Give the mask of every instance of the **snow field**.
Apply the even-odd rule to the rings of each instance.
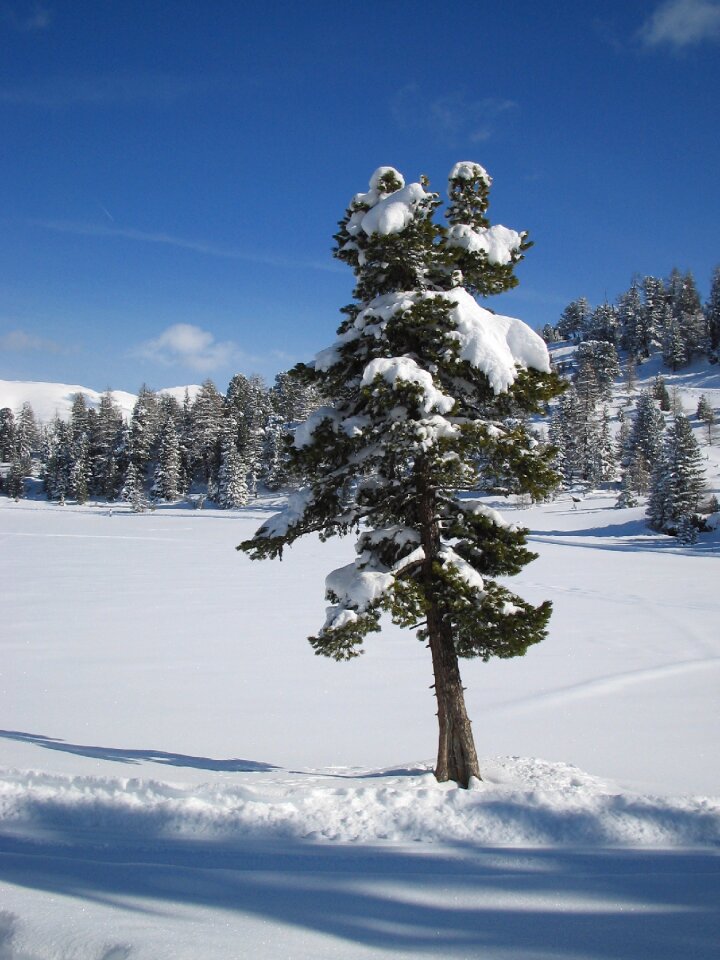
[[[410,635],[390,626],[368,642],[366,655],[346,665],[315,657],[304,638],[322,624],[327,571],[353,558],[351,541],[299,541],[280,562],[253,563],[233,549],[280,506],[269,498],[239,512],[168,508],[135,516],[124,507],[67,506],[0,500],[0,581],[6,585],[0,640],[0,960],[194,960],[250,957],[295,960],[413,960],[422,956],[478,960],[715,960],[719,931],[720,786],[719,781],[717,533],[688,548],[646,530],[641,509],[613,510],[614,495],[591,494],[575,510],[568,497],[533,509],[499,507],[508,521],[528,525],[539,558],[512,582],[528,601],[554,600],[550,637],[518,660],[462,664],[485,779],[468,792],[437,784],[429,771],[436,735],[428,651]]]

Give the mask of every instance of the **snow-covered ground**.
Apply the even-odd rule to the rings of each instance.
[[[464,680],[486,779],[470,792],[435,783],[430,771],[436,736],[428,652],[413,636],[391,626],[368,642],[366,656],[342,665],[316,657],[304,639],[324,621],[323,576],[350,558],[351,542],[300,541],[281,562],[254,563],[233,550],[275,507],[269,499],[236,513],[165,508],[135,516],[124,507],[66,506],[0,499],[0,582],[4,584],[0,642],[0,952],[1,960],[196,960],[203,957],[308,960],[436,957],[545,960],[715,958],[720,934],[720,771],[718,534],[705,535],[691,548],[646,531],[640,509],[614,511],[612,496],[594,494],[573,510],[570,499],[507,514],[530,528],[539,558],[512,582],[529,601],[555,601],[550,637],[519,660],[464,664]]]

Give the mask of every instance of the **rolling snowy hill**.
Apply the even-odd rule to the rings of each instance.
[[[23,403],[29,402],[39,423],[49,423],[56,415],[63,419],[69,419],[74,396],[78,393],[84,393],[89,407],[97,408],[100,402],[101,392],[79,385],[26,381],[0,380],[0,408],[9,407],[16,415]],[[122,391],[111,391],[113,399],[127,420],[130,416],[138,395]],[[165,388],[158,393],[172,395],[181,403],[187,389],[192,400],[199,389],[197,385]]]

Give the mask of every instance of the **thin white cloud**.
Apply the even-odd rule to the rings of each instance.
[[[396,122],[404,128],[423,127],[440,139],[454,143],[465,141],[482,142],[491,139],[495,134],[502,116],[518,109],[518,102],[506,98],[492,97],[477,99],[469,98],[461,89],[439,97],[427,97],[419,85],[413,83],[405,86],[396,94],[391,103],[391,112]]]
[[[232,341],[218,342],[212,333],[192,324],[178,323],[167,328],[156,338],[142,343],[133,351],[133,355],[166,366],[176,366],[188,368],[202,374],[206,374],[246,359],[239,347]]]
[[[670,48],[678,51],[706,42],[720,42],[720,3],[709,0],[665,0],[653,13],[640,29],[639,36],[642,43],[649,48]]]
[[[191,94],[206,90],[212,83],[207,79],[189,79],[167,74],[156,74],[121,72],[120,73],[82,77],[48,77],[28,84],[0,86],[0,103],[14,105],[56,109],[76,106],[101,107],[143,102],[155,105],[165,105]]]
[[[298,267],[308,269],[336,272],[341,268],[331,260],[326,261],[306,261],[252,253],[235,248],[181,237],[162,232],[143,231],[132,228],[117,227],[106,224],[92,224],[73,221],[33,220],[32,225],[55,232],[82,236],[113,237],[146,243],[167,245],[214,257],[236,260],[281,267]]]
[[[62,353],[67,352],[67,348],[55,341],[24,332],[18,329],[0,335],[0,349],[10,352],[31,352]]]
[[[1,4],[0,9],[0,21],[20,32],[34,32],[43,31],[49,28],[53,19],[52,11],[43,4],[35,3],[22,13],[18,11],[17,4]]]

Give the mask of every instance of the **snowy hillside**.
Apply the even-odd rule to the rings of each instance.
[[[96,409],[99,405],[101,393],[80,385],[26,381],[0,380],[0,408],[9,407],[16,415],[25,402],[30,403],[38,421],[42,423],[49,423],[56,415],[63,419],[69,419],[74,395],[81,393],[86,396],[88,406]],[[127,420],[130,416],[138,395],[122,391],[111,391],[112,398]],[[173,396],[181,403],[187,389],[192,400],[200,388],[196,385],[185,387],[173,387],[162,389],[159,393]]]

